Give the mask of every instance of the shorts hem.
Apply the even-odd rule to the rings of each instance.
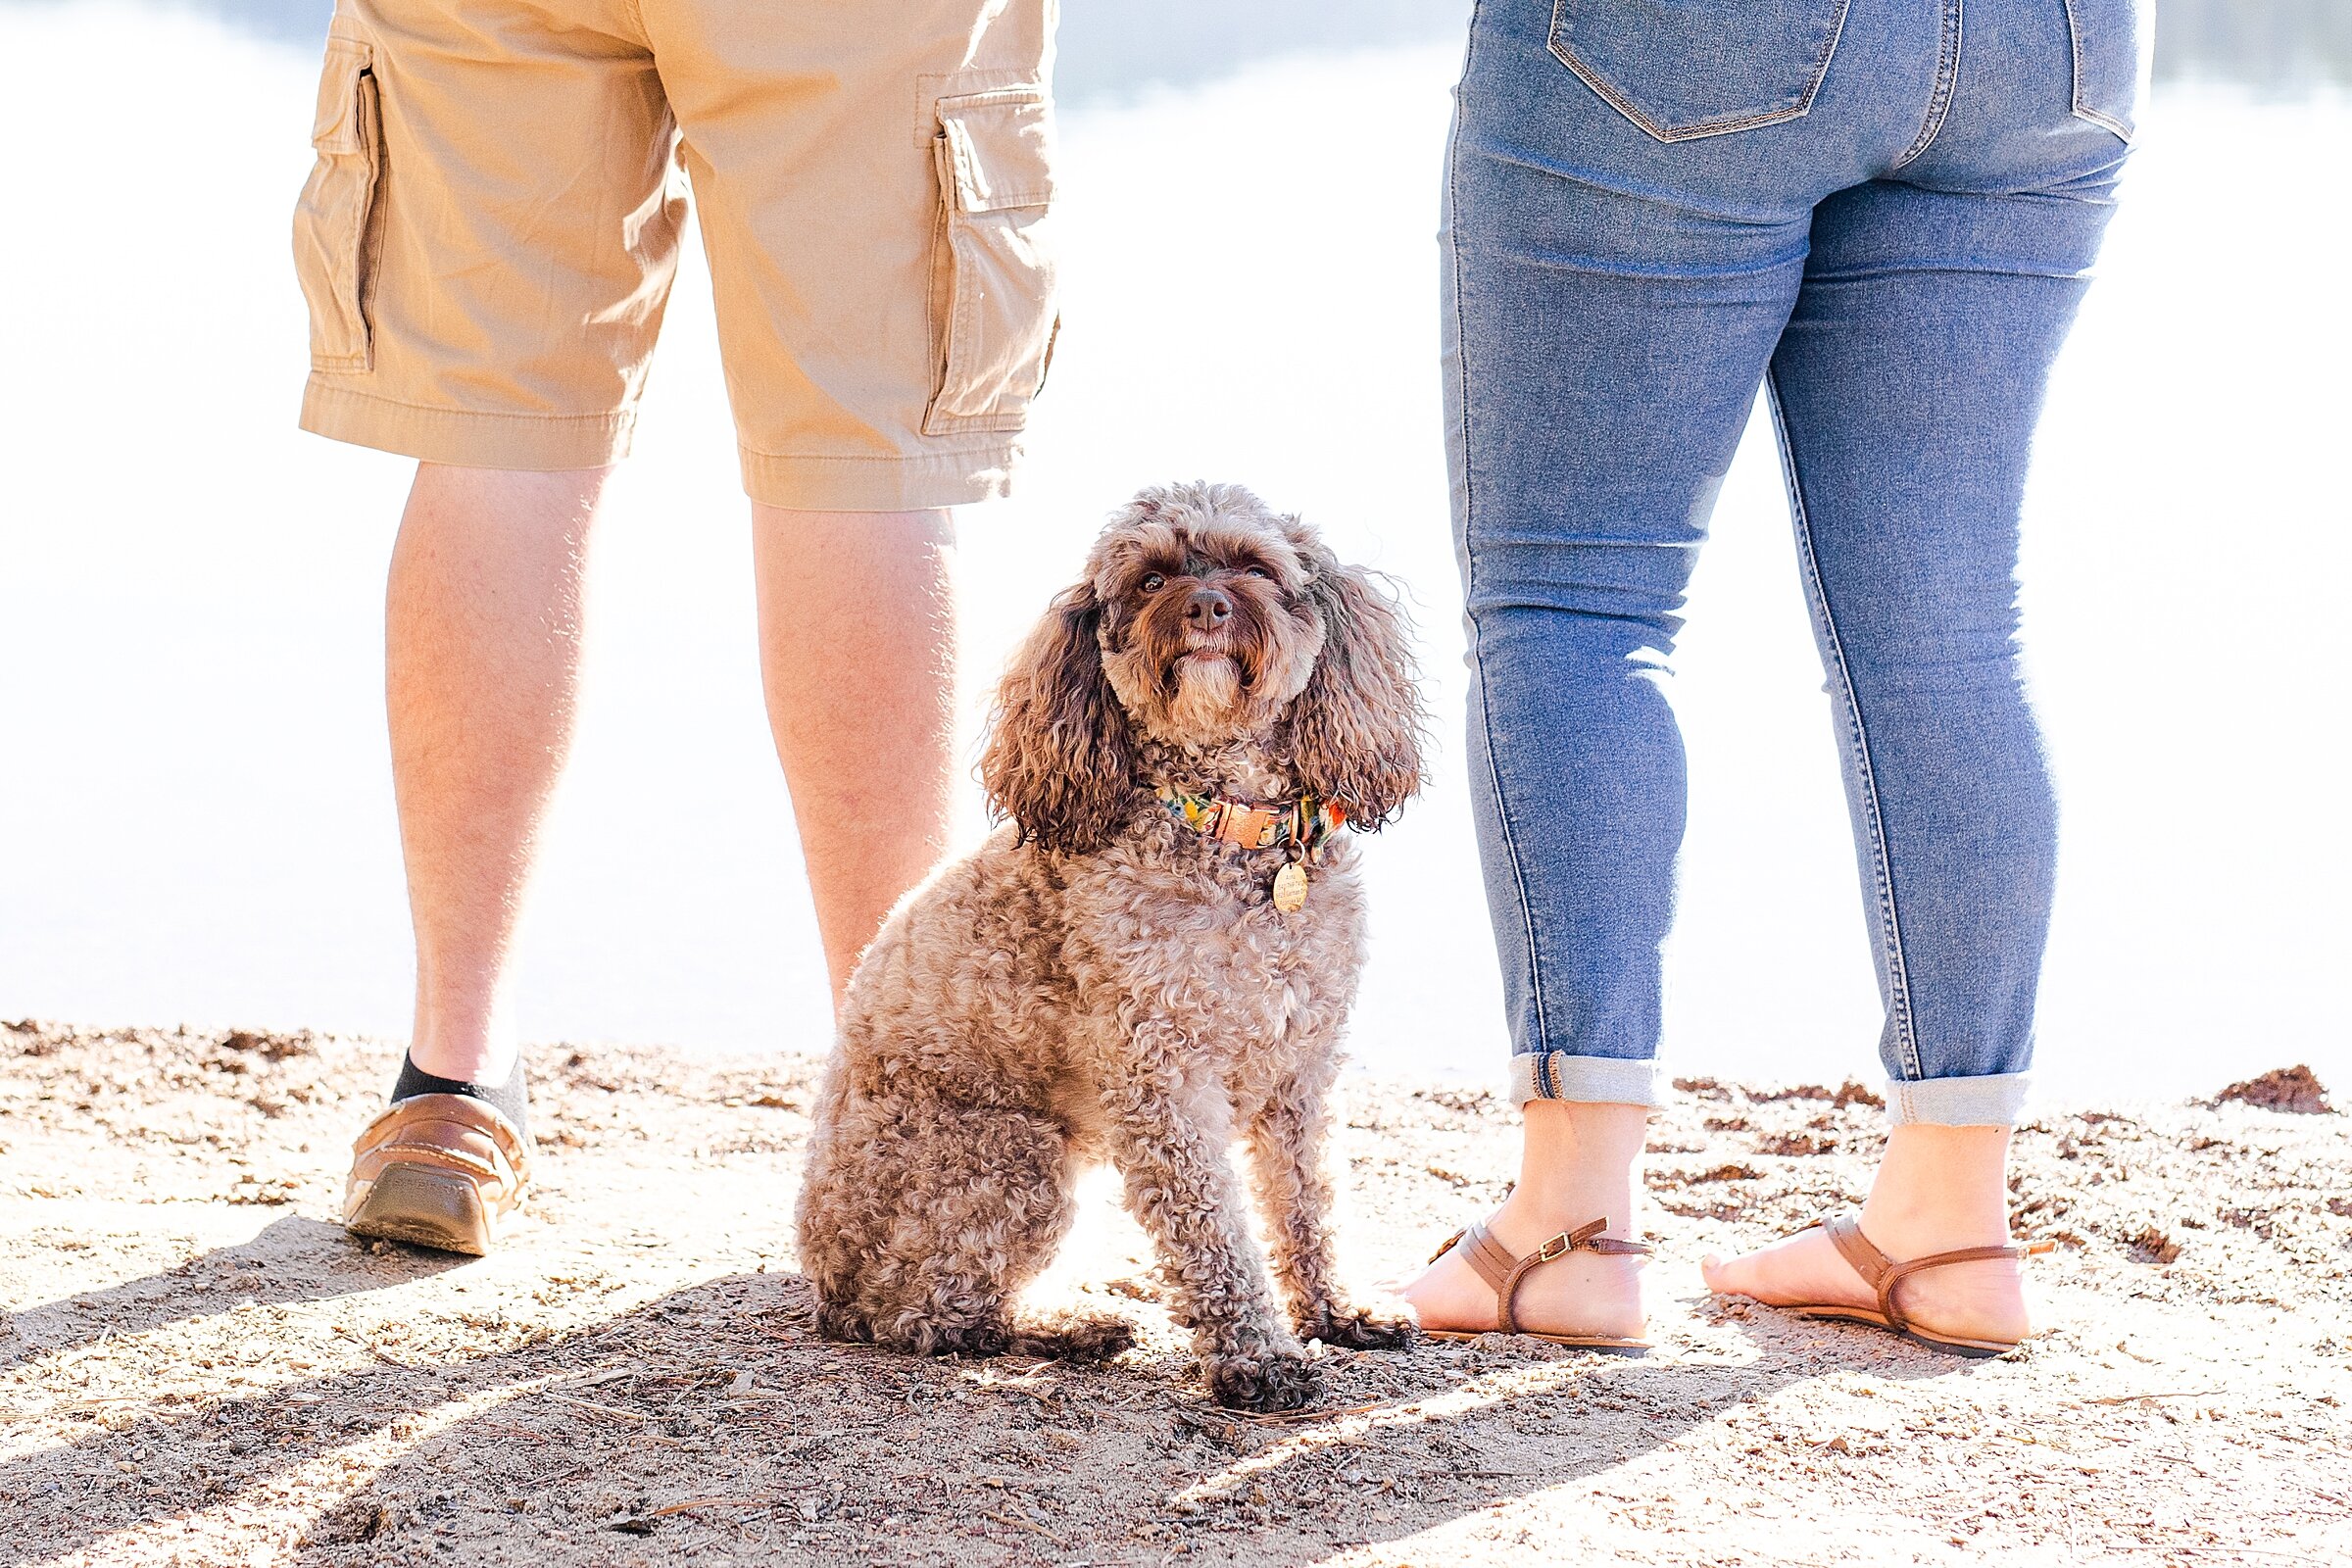
[[[1625,1103],[1653,1107],[1660,1105],[1656,1062],[1646,1059],[1581,1056],[1562,1052],[1519,1054],[1511,1058],[1508,1088],[1513,1104],[1522,1105],[1537,1099],[1583,1102]]]
[[[769,454],[739,447],[744,489],[753,502],[788,511],[894,512],[939,509],[1007,497],[1022,450],[1019,442],[1006,440],[960,450],[908,455],[810,456]]]
[[[523,415],[437,408],[400,402],[340,385],[315,373],[306,385],[299,423],[303,429],[335,440],[454,466],[547,471],[605,466],[626,456],[634,433],[634,409],[588,415]]]

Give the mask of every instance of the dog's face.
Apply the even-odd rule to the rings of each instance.
[[[1093,548],[1083,578],[1056,600],[1008,671],[999,695],[982,776],[995,808],[1017,822],[1024,837],[1072,852],[1100,848],[1124,820],[1137,789],[1158,782],[1136,776],[1144,742],[1196,754],[1249,741],[1305,789],[1341,804],[1356,826],[1377,827],[1418,787],[1420,713],[1404,618],[1365,571],[1342,564],[1303,522],[1276,514],[1239,486],[1192,484],[1146,490],[1116,515]]]
[[[1269,729],[1303,690],[1326,641],[1325,624],[1308,591],[1312,573],[1274,516],[1247,496],[1216,509],[1161,504],[1150,515],[1114,526],[1097,545],[1087,575],[1101,613],[1098,635],[1104,673],[1127,719],[1147,737],[1186,749],[1209,748]]]

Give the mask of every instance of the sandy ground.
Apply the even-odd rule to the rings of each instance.
[[[70,1564],[473,1563],[1358,1564],[2082,1561],[2352,1561],[2352,1147],[2342,1115],[2235,1102],[2043,1117],[2021,1136],[2017,1228],[2061,1242],[2035,1268],[2050,1331],[2010,1361],[1957,1363],[1881,1337],[1706,1298],[1694,1261],[1855,1198],[1881,1128],[1866,1095],[1687,1084],[1655,1125],[1648,1178],[1656,1353],[1635,1361],[1500,1339],[1395,1355],[1332,1353],[1330,1405],[1288,1420],[1241,1419],[1208,1405],[1152,1285],[1141,1239],[1102,1188],[1047,1289],[1127,1308],[1147,1327],[1143,1348],[1107,1368],[905,1359],[812,1339],[787,1226],[813,1063],[788,1058],[714,1063],[619,1049],[536,1051],[541,1175],[533,1209],[495,1257],[475,1261],[352,1242],[335,1224],[346,1141],[388,1081],[396,1048],[370,1041],[0,1024],[0,1561]],[[1391,1276],[1502,1195],[1509,1108],[1482,1095],[1357,1081],[1349,1097],[1350,1273]]]

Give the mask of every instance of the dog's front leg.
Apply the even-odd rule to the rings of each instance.
[[[1173,1290],[1173,1313],[1193,1334],[1213,1396],[1223,1405],[1255,1410],[1298,1409],[1320,1394],[1320,1376],[1276,1311],[1228,1161],[1200,1125],[1177,1083],[1135,1075],[1106,1089],[1104,1096],[1110,1156],[1123,1177],[1128,1206],[1154,1242]],[[1181,1052],[1170,1049],[1153,1054],[1173,1058]]]
[[[1324,1156],[1331,1136],[1327,1074],[1321,1082],[1295,1082],[1253,1111],[1248,1123],[1248,1142],[1257,1202],[1269,1235],[1274,1275],[1287,1299],[1298,1336],[1350,1348],[1390,1349],[1406,1348],[1415,1332],[1413,1318],[1401,1309],[1381,1310],[1349,1303],[1337,1284],[1332,1235],[1334,1190]]]

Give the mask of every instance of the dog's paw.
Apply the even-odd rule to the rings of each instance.
[[[1323,1392],[1322,1372],[1300,1350],[1269,1348],[1254,1353],[1210,1357],[1204,1364],[1209,1389],[1217,1403],[1225,1407],[1262,1413],[1299,1409],[1317,1400]]]
[[[1419,1333],[1417,1321],[1407,1309],[1332,1303],[1318,1312],[1300,1315],[1295,1327],[1300,1340],[1318,1340],[1328,1346],[1352,1349],[1395,1350],[1408,1349]]]

